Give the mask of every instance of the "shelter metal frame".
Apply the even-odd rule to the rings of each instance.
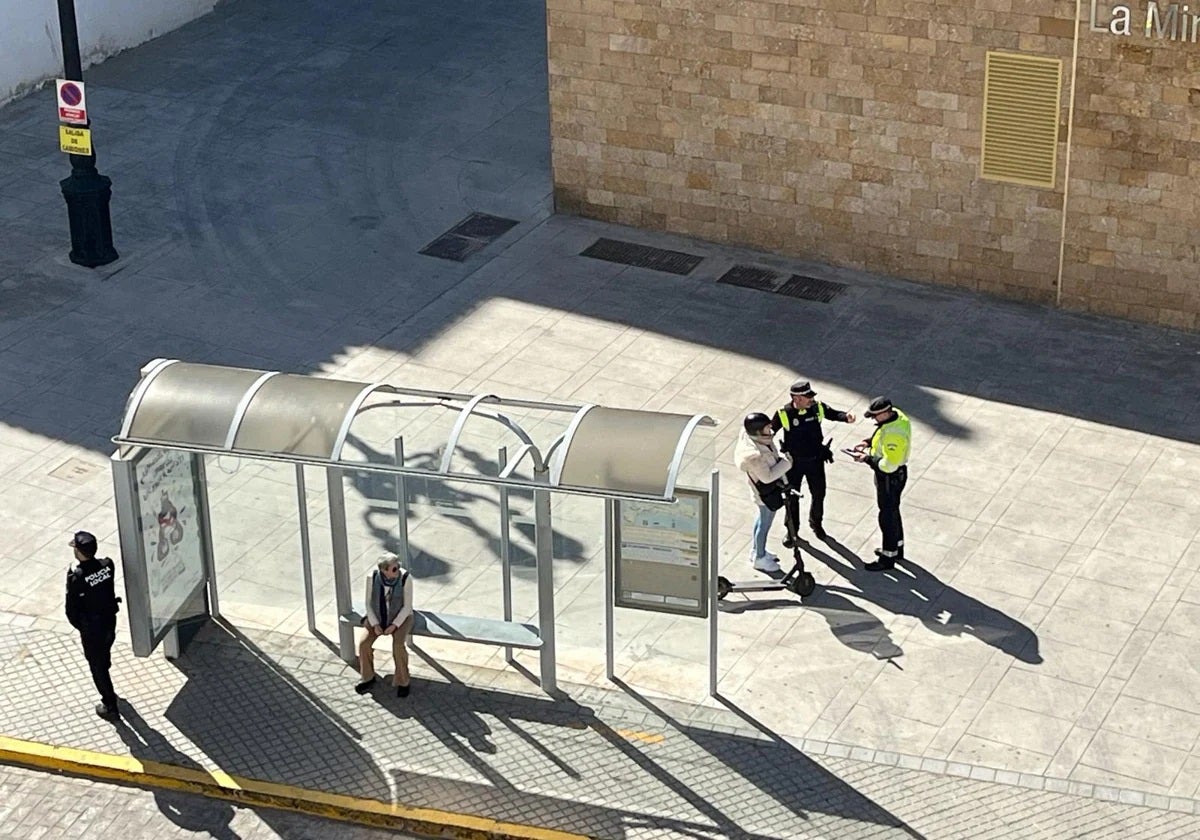
[[[296,470],[297,497],[301,510],[301,546],[304,557],[309,630],[315,633],[304,466],[326,469],[336,603],[339,616],[351,610],[348,539],[345,516],[344,475],[351,471],[392,475],[397,484],[398,503],[403,506],[403,481],[408,476],[498,486],[506,511],[508,492],[516,487],[533,490],[536,560],[538,575],[538,628],[542,638],[540,678],[544,691],[556,690],[550,497],[552,492],[612,499],[672,502],[689,440],[697,427],[717,425],[711,417],[623,409],[404,387],[382,382],[368,383],[157,359],[143,367],[141,380],[131,392],[119,434],[111,439],[121,447],[143,447],[293,464]],[[342,453],[355,418],[368,409],[436,407],[459,411],[436,470],[411,467],[404,464],[402,439],[395,438],[396,460],[393,464],[345,460]],[[497,475],[453,471],[453,458],[466,425],[474,415],[502,424],[521,441],[510,461],[505,450]],[[505,407],[572,413],[567,429],[543,451],[517,422],[497,409]],[[354,628],[339,621],[339,653],[348,663],[355,660]],[[295,400],[302,397],[312,409],[306,425],[297,414]],[[532,480],[514,473],[527,456],[532,459]],[[247,418],[257,411],[256,426],[249,442],[243,440]],[[394,394],[403,399],[365,405],[376,394]],[[505,619],[511,621],[508,582],[505,578]],[[401,547],[407,551],[406,526],[401,508]],[[630,432],[634,427],[648,430],[644,437]]]

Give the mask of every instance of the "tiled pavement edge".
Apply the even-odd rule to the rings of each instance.
[[[11,766],[0,766],[0,840],[58,840],[69,837],[118,838],[122,840],[172,840],[205,835],[222,840],[323,840],[332,836],[340,840],[415,840],[415,836],[377,828],[330,822],[321,818],[260,807],[248,807],[194,795],[117,784]]]
[[[411,697],[400,701],[384,689],[367,698],[352,693],[353,671],[320,657],[296,659],[293,641],[259,633],[252,639],[213,625],[174,664],[161,657],[137,660],[118,649],[114,676],[124,699],[125,723],[110,726],[91,715],[86,669],[69,667],[78,642],[63,628],[27,629],[28,617],[5,615],[0,630],[0,682],[9,701],[0,711],[0,730],[13,737],[201,771],[341,794],[545,827],[608,840],[665,836],[782,838],[919,836],[928,837],[1186,837],[1200,830],[1200,807],[1191,799],[1166,799],[1126,791],[773,735],[734,713],[583,687],[565,687],[569,697],[552,702],[526,683],[523,691],[470,688],[445,671],[432,680],[417,678]],[[442,670],[418,659],[417,673]],[[292,657],[286,672],[278,663],[285,655]],[[481,836],[534,836],[485,832]]]

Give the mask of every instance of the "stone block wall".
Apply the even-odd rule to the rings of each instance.
[[[1200,45],[1091,32],[1084,0],[1065,247],[1063,213],[1075,0],[548,0],[552,154],[557,206],[559,210],[990,293],[1186,327],[1197,327],[1200,293],[1190,221],[1198,217],[1194,120],[1181,100],[1194,96],[1185,77],[1200,55]],[[985,57],[989,49],[1063,58],[1062,124],[1056,186],[1046,190],[979,178]],[[1063,290],[1057,289],[1061,250],[1065,256]]]
[[[1200,121],[1200,42],[1147,39],[1138,31],[1128,38],[1093,32],[1085,25],[1081,32],[1074,120],[1062,298],[1069,307],[1195,330],[1200,326]],[[1144,22],[1144,6],[1135,6],[1134,20]]]

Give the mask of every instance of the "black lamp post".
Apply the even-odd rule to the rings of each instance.
[[[69,256],[71,262],[88,267],[97,267],[116,261],[118,255],[113,245],[109,205],[111,197],[111,180],[97,172],[94,150],[90,155],[70,155],[72,169],[71,176],[59,182],[68,208],[72,247]],[[83,82],[74,0],[57,0],[64,64],[64,77],[71,81]]]

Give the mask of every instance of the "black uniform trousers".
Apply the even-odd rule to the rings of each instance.
[[[882,536],[882,550],[885,556],[891,558],[904,558],[904,535],[900,506],[901,496],[907,481],[907,466],[901,466],[891,474],[875,469],[875,481],[878,510],[878,521]]]
[[[110,677],[111,659],[111,650],[115,640],[116,619],[115,615],[110,619],[85,622],[80,629],[81,639],[85,657],[88,663],[94,683],[105,706],[115,708],[117,704],[117,697]]]
[[[807,482],[810,497],[809,524],[815,526],[820,526],[823,522],[824,503],[826,491],[825,461],[820,457],[802,460],[797,458],[787,475],[789,485],[799,490],[802,480]],[[799,522],[799,497],[789,494],[788,499],[789,511],[797,525]]]

